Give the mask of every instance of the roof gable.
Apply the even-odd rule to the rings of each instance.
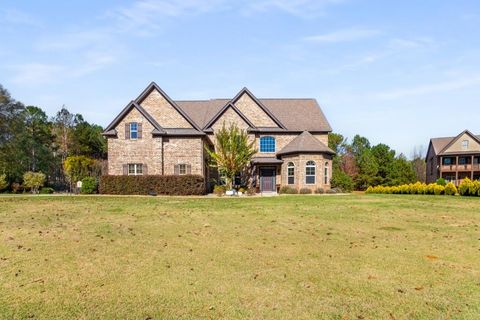
[[[153,125],[154,129],[152,133],[157,134],[165,133],[164,129],[160,126],[156,120],[142,107],[137,103],[135,101],[131,101],[120,113],[106,128],[102,134],[109,136],[114,136],[117,134],[115,129],[120,122],[129,114],[132,109],[138,110],[143,117]]]
[[[279,127],[283,129],[287,129],[264,104],[258,99],[245,87],[229,102],[237,107],[239,111],[243,113],[253,123],[260,127]],[[254,108],[259,108],[255,111]],[[260,119],[261,116],[264,119]]]
[[[469,131],[465,130],[457,136],[452,139],[439,153],[440,154],[458,153],[471,152],[480,152],[480,139]],[[462,149],[462,141],[465,140],[469,141],[468,149]]]
[[[255,127],[243,113],[239,111],[237,107],[233,104],[232,103],[228,103],[207,123],[204,129],[210,129],[216,123],[217,123],[220,118],[229,110],[230,110],[234,111],[243,122],[249,126],[247,127],[254,129]]]
[[[163,127],[174,128],[192,128],[201,131],[201,129],[164,91],[153,81],[135,100],[138,104],[143,106],[157,121],[161,123]]]

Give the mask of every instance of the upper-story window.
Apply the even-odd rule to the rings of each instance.
[[[295,182],[295,167],[293,162],[289,162],[287,165],[287,176],[288,184],[294,184]]]
[[[138,123],[134,122],[130,123],[130,139],[138,139]]]
[[[462,143],[462,148],[463,150],[467,150],[469,147],[469,140],[463,140]]]
[[[316,178],[316,166],[314,161],[308,161],[306,162],[305,175],[305,183],[308,184],[315,184]]]
[[[275,138],[271,136],[260,137],[260,152],[275,152]]]

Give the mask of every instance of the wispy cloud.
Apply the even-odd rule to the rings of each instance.
[[[272,10],[278,10],[294,16],[309,18],[310,17],[314,17],[325,14],[326,9],[328,6],[340,4],[346,2],[345,0],[255,0],[248,2],[245,10],[252,12],[266,12]]]
[[[304,37],[303,40],[309,42],[322,44],[323,43],[328,43],[349,42],[361,40],[371,38],[380,35],[381,33],[379,30],[366,28],[350,28],[336,31],[329,33],[323,34]]]
[[[435,83],[416,86],[417,87],[395,89],[395,90],[388,91],[376,93],[370,95],[372,98],[384,100],[392,100],[415,96],[423,95],[442,92],[451,91],[457,90],[480,85],[480,75],[476,75],[474,76],[466,77],[458,79]]]
[[[16,9],[5,9],[0,11],[0,25],[19,25],[28,26],[33,27],[31,26],[37,27],[41,26],[41,22],[38,19],[27,13]]]
[[[32,63],[26,63],[28,64],[17,65],[10,67],[14,70],[14,75],[11,81],[18,84],[27,85],[36,85],[48,83],[52,82],[56,80],[61,77],[64,72],[64,67],[57,65],[52,64]]]

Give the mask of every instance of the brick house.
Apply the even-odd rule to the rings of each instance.
[[[431,138],[426,156],[427,170],[427,183],[433,183],[439,178],[443,178],[454,183],[458,186],[464,178],[468,178],[472,180],[480,180],[480,136],[474,135],[470,131],[466,130],[454,137]]]
[[[219,99],[188,101],[173,101],[156,83],[151,83],[136,99],[130,102],[108,126],[103,133],[108,139],[108,175],[172,175],[195,174],[204,176],[209,190],[218,178],[217,171],[207,165],[205,147],[214,148],[215,132],[224,125],[228,126],[232,123],[247,131],[250,138],[255,141],[257,153],[252,160],[250,183],[260,192],[275,192],[282,186],[313,189],[320,188],[329,189],[331,173],[333,151],[328,148],[328,135],[332,130],[327,120],[315,99],[257,99],[246,87],[231,99]]]

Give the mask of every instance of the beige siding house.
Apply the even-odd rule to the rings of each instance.
[[[220,99],[185,101],[173,101],[156,83],[151,83],[138,97],[127,105],[105,130],[104,134],[108,139],[108,175],[171,175],[196,174],[204,176],[209,190],[218,180],[218,173],[207,165],[205,147],[214,148],[215,134],[224,124],[228,126],[233,123],[247,131],[251,140],[255,142],[257,153],[252,160],[249,178],[239,177],[237,184],[252,184],[258,192],[277,192],[281,186],[291,186],[297,188],[330,188],[330,182],[333,151],[328,148],[328,135],[332,129],[315,99],[257,99],[246,87],[231,99]]]
[[[470,131],[466,130],[455,137],[431,138],[426,158],[427,166],[427,183],[435,182],[439,177],[459,185],[463,179],[468,178],[474,180],[480,180],[480,136],[474,135]]]

